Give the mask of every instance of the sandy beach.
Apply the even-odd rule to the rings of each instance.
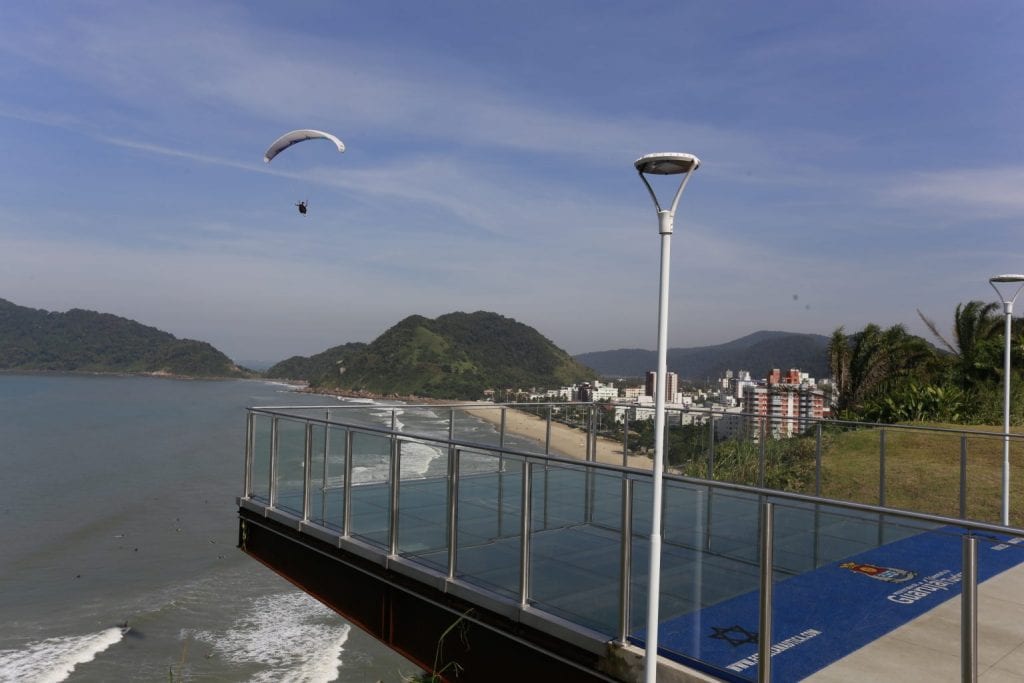
[[[557,455],[581,460],[586,458],[586,434],[581,430],[553,421],[551,425],[550,453]],[[538,441],[543,444],[546,436],[547,424],[546,419],[512,408],[506,408],[506,432]],[[597,436],[596,455],[598,462],[617,465],[622,465],[622,442]],[[497,426],[501,424],[501,405],[476,405],[461,408],[466,412]],[[644,456],[629,455],[627,466],[643,469],[652,469],[651,458]]]

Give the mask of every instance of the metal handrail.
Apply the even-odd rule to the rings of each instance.
[[[723,412],[721,408],[687,407],[678,408],[666,406],[666,413],[707,415],[718,420],[729,417],[761,418],[783,422],[805,423],[809,426],[819,424],[853,428],[897,428],[901,430],[951,433],[991,437],[1004,437],[1003,431],[989,431],[967,427],[960,428],[847,420],[828,417],[796,416],[777,416],[743,412]],[[264,413],[280,411],[282,415],[295,410],[330,410],[353,411],[375,409],[452,409],[459,410],[479,408],[497,409],[515,409],[525,411],[540,407],[636,407],[628,404],[607,404],[588,402],[528,402],[522,403],[457,402],[430,404],[328,404],[252,406],[248,410]],[[1024,433],[1009,433],[1011,439],[1024,440]]]
[[[899,516],[927,523],[958,526],[973,530],[981,530],[1024,537],[1024,530],[996,524],[866,503],[857,502],[728,482],[708,480],[677,474],[665,473],[665,480],[757,496],[767,495],[773,498],[805,503],[824,505],[862,512]],[[507,447],[499,448],[493,445],[438,437],[423,434],[413,435],[385,428],[330,422],[332,426],[344,428],[353,432],[390,436],[394,435],[406,441],[476,450],[482,453],[497,453],[522,459],[527,462],[548,463],[580,469],[592,469],[614,473],[644,476],[650,472],[645,469],[600,462],[583,460],[552,454],[535,453]],[[264,413],[288,420],[326,423],[322,418],[296,416],[274,413]],[[260,408],[250,408],[253,412],[263,413]]]

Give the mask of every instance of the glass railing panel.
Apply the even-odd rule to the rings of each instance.
[[[643,643],[643,631],[646,625],[646,614],[648,599],[651,522],[652,516],[652,482],[649,476],[631,477],[633,490],[631,511],[632,527],[632,539],[630,561],[630,584],[628,589],[630,597],[629,630],[630,637]]]
[[[1003,449],[1004,441],[1001,434],[994,433],[990,435],[974,433],[961,435],[961,449],[966,451],[966,490],[963,495],[964,516],[969,519],[999,524],[1001,518]]]
[[[959,433],[947,431],[887,427],[878,429],[879,442],[878,449],[884,456],[884,506],[954,517],[959,516],[959,495],[961,438]]]
[[[701,487],[669,480],[666,484],[661,554],[659,616],[659,647],[680,661],[689,662],[700,659],[704,641],[721,629],[753,620],[752,631],[757,632],[757,600],[751,609],[745,606],[729,616],[739,621],[723,624],[704,618],[707,610],[758,590],[758,568],[759,500],[755,497],[718,490],[713,492]],[[637,481],[634,487],[634,527],[630,624],[630,639],[642,648],[646,643],[646,621],[651,503],[649,482]]]
[[[532,528],[536,531],[576,525],[585,523],[594,500],[593,479],[588,480],[586,467],[582,466],[565,465],[552,463],[547,465],[537,463],[532,482]]]
[[[1005,448],[1004,434],[994,428],[991,434],[970,433],[964,437],[966,453],[967,476],[965,500],[966,518],[993,523],[1002,523],[1002,472]],[[1012,434],[1009,443],[1010,480],[1009,491],[1010,526],[1018,528],[1024,527],[1024,439]]]
[[[880,498],[880,430],[870,426],[862,426],[854,423],[826,424],[822,432],[822,496],[829,498],[874,505],[878,505]]]
[[[500,433],[501,417],[503,409],[500,405],[476,405],[467,410],[455,410],[453,438],[459,442],[498,447],[500,440]]]
[[[534,532],[531,537],[530,574],[530,602],[540,608],[574,623],[610,635],[617,633],[619,614],[619,589],[621,570],[621,534],[617,531],[587,522]],[[618,509],[621,518],[622,476],[595,471],[587,472],[573,469],[555,497],[571,484],[577,489],[592,488],[592,494],[599,490],[609,496],[608,505]],[[535,464],[532,469],[533,490],[540,488],[545,474],[543,466]],[[554,477],[551,467],[547,473],[550,482]],[[532,512],[535,517],[540,511],[535,505]]]
[[[622,490],[626,475],[622,473],[618,473],[596,470],[597,474],[590,481],[591,493],[589,503],[590,523],[608,529],[617,533],[622,530]]]
[[[350,534],[385,548],[389,546],[390,504],[390,478],[391,440],[388,436],[356,431],[352,433],[352,460],[351,513]]]
[[[1013,680],[1012,675],[1020,676],[1024,668],[1024,648],[1020,647],[1024,636],[1020,625],[1024,623],[1024,537],[996,534],[977,534],[977,569],[979,581],[977,606],[978,632],[978,670],[993,680]]]
[[[301,517],[303,512],[303,499],[306,422],[285,418],[277,418],[277,439],[276,490],[275,507]]]
[[[521,492],[524,464],[521,459],[508,456],[501,457],[497,452],[467,449],[460,452],[459,463],[457,554],[456,577],[516,599],[519,593],[521,538]]]
[[[309,520],[317,524],[323,525],[326,502],[325,489],[325,482],[328,464],[326,439],[328,431],[325,425],[318,423],[312,423],[311,428],[309,485]]]
[[[311,473],[310,520],[319,525],[339,531],[343,529],[344,500],[345,453],[347,429],[331,426],[315,425],[313,429],[313,440]]]
[[[398,552],[442,571],[447,571],[448,555],[448,478],[432,475],[428,476],[428,472],[447,472],[448,449],[430,443],[410,440],[400,440],[401,476],[399,485]]]
[[[252,413],[253,432],[252,437],[252,460],[250,478],[251,489],[248,493],[252,498],[265,504],[269,504],[270,492],[270,467],[272,446],[271,435],[272,418],[268,415],[257,413]]]

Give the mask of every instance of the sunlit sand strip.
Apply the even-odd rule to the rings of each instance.
[[[586,452],[586,436],[583,431],[552,421],[550,449],[552,454],[577,459],[584,459]],[[506,408],[506,421],[505,428],[507,433],[534,440],[542,444],[546,441],[547,419],[512,408]],[[621,442],[604,437],[597,437],[596,453],[598,462],[609,464],[621,465],[623,448]],[[495,405],[494,407],[486,406],[465,407],[464,411],[497,426],[501,424],[501,406]],[[645,456],[629,455],[627,461],[628,466],[636,468],[651,469],[651,459]]]

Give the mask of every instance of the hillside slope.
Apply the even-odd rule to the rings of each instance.
[[[830,338],[823,335],[769,331],[760,331],[720,345],[669,349],[667,353],[668,370],[677,373],[683,380],[700,381],[721,377],[725,370],[749,370],[754,377],[764,377],[773,368],[783,369],[798,368],[817,378],[823,378],[829,375],[827,347]],[[620,349],[576,355],[576,359],[607,377],[637,377],[656,369],[656,352],[639,349]]]
[[[0,370],[156,373],[200,377],[243,377],[252,374],[235,365],[228,357],[206,342],[178,338],[166,332],[115,315],[79,309],[73,309],[62,313],[22,307],[0,298]]]
[[[454,312],[432,320],[415,314],[397,323],[364,348],[346,354],[342,366],[337,370],[309,379],[312,386],[388,395],[392,394],[453,399],[480,399],[487,388],[540,386],[553,387],[591,378],[595,373],[576,361],[533,328],[495,313],[479,311],[474,313]]]

